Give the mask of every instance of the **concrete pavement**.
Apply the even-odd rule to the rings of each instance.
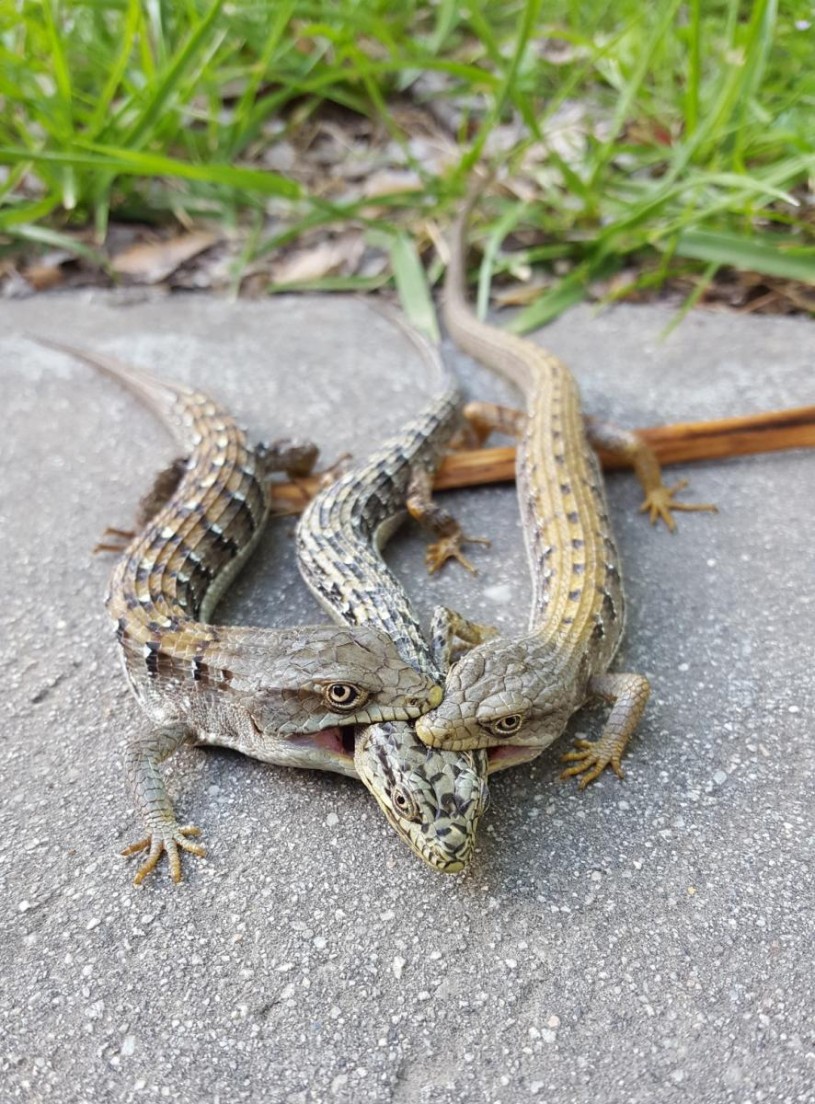
[[[361,456],[422,405],[432,386],[403,338],[359,303],[302,298],[231,304],[198,296],[125,301],[101,292],[0,303],[0,483],[1,865],[0,1100],[238,1102],[457,1102],[800,1104],[815,1100],[813,623],[814,457],[800,452],[693,467],[689,496],[720,503],[720,515],[679,516],[678,535],[652,531],[636,510],[640,494],[631,476],[613,476],[609,489],[628,587],[630,618],[621,666],[649,674],[655,691],[620,782],[609,774],[583,794],[558,780],[557,750],[495,780],[476,862],[462,877],[442,878],[419,864],[392,833],[362,786],[338,777],[275,769],[226,751],[181,750],[168,771],[179,814],[203,828],[209,857],[185,862],[186,882],[175,889],[163,875],[138,891],[119,852],[140,830],[122,779],[122,734],[138,715],[119,670],[101,600],[109,565],[89,552],[105,525],[125,525],[155,470],[174,456],[167,435],[131,397],[78,363],[26,341],[37,332],[105,351],[212,391],[261,437],[310,433],[329,457],[346,449]],[[578,373],[588,409],[631,425],[729,415],[814,401],[815,326],[810,321],[695,313],[664,344],[658,337],[672,313],[655,307],[620,307],[598,316],[580,308],[546,330],[545,339]],[[421,537],[397,537],[391,556],[425,615],[439,600],[508,630],[524,624],[528,585],[511,486],[448,495],[468,531],[493,537],[491,550],[476,549],[478,581],[453,567],[430,582],[423,575]],[[289,520],[272,523],[262,548],[218,612],[223,620],[272,625],[325,620],[296,575]],[[447,349],[476,396],[506,398],[512,394]],[[601,714],[579,714],[569,732],[596,735]]]

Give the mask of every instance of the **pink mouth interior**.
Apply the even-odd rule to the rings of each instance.
[[[353,760],[354,748],[355,726],[333,726],[311,734],[308,740],[316,748],[320,748],[346,759]],[[539,748],[513,745],[487,748],[487,752],[490,772],[503,769],[529,761],[535,758],[539,752]]]
[[[354,749],[354,726],[342,727],[334,726],[319,731],[311,735],[310,741],[313,746],[324,749],[333,754],[349,759],[353,759]]]
[[[540,748],[512,745],[487,748],[489,767],[490,772],[503,769],[529,761],[539,754]]]

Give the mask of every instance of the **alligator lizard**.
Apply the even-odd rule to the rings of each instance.
[[[427,563],[432,571],[448,558],[462,559],[461,545],[465,540],[456,521],[429,501],[431,478],[452,435],[460,425],[460,392],[450,383],[439,397],[367,461],[318,494],[306,508],[297,529],[297,554],[302,575],[315,596],[335,618],[356,625],[376,625],[393,639],[405,661],[432,680],[441,678],[455,639],[469,643],[484,639],[492,631],[466,621],[440,606],[433,617],[432,648],[426,643],[404,591],[383,561],[379,551],[407,511],[435,532],[439,540],[428,548]],[[404,723],[366,725],[357,735],[355,761],[360,774],[397,832],[417,855],[440,872],[454,873],[464,868],[472,855],[478,822],[487,802],[487,754],[483,752],[449,752],[426,748],[417,738],[412,725]],[[441,374],[439,356],[412,329],[401,327],[423,355]]]
[[[444,702],[418,720],[415,731],[427,745],[452,749],[503,748],[500,757],[491,758],[491,770],[533,758],[562,733],[571,714],[593,696],[613,704],[604,732],[597,742],[581,740],[565,758],[573,764],[563,775],[580,775],[581,789],[610,765],[621,776],[620,759],[646,705],[650,690],[648,680],[640,674],[607,672],[624,630],[624,600],[618,554],[611,527],[601,474],[590,439],[623,455],[634,467],[647,495],[643,508],[673,527],[670,510],[712,508],[673,502],[675,489],[664,487],[655,455],[634,436],[583,419],[576,381],[562,362],[536,345],[476,320],[465,295],[466,226],[473,195],[458,220],[445,283],[444,311],[447,328],[462,349],[515,384],[524,396],[526,411],[513,419],[519,436],[516,477],[525,541],[534,586],[528,633],[518,638],[484,643],[468,652],[447,674]]]
[[[274,629],[206,624],[224,590],[256,544],[269,514],[267,476],[286,467],[300,474],[317,456],[313,446],[250,447],[242,430],[227,412],[200,391],[164,382],[111,359],[40,338],[40,342],[81,359],[128,388],[163,420],[188,458],[178,485],[117,562],[110,581],[105,605],[114,624],[127,680],[150,724],[127,736],[126,769],[131,792],[148,831],[146,837],[124,850],[124,855],[148,852],[134,879],[140,885],[166,851],[173,881],[181,880],[181,849],[200,857],[204,849],[189,838],[200,834],[195,826],[178,824],[160,772],[160,764],[185,741],[229,747],[266,762],[355,773],[352,756],[337,726],[414,718],[441,699],[438,680],[407,665],[385,633],[370,625]]]

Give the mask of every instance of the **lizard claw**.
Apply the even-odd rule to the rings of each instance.
[[[124,530],[109,526],[103,532],[103,540],[97,543],[92,550],[92,555],[108,552],[123,553],[129,543],[136,535],[134,530]],[[111,538],[109,541],[104,538]]]
[[[425,557],[426,568],[429,574],[433,574],[437,571],[450,559],[455,559],[472,574],[478,574],[477,569],[463,553],[461,549],[462,544],[469,543],[481,544],[487,546],[491,543],[488,538],[471,537],[458,532],[441,538],[427,547]]]
[[[648,512],[650,523],[655,526],[662,519],[670,531],[676,531],[676,523],[672,515],[672,511],[692,512],[697,511],[717,512],[717,507],[712,504],[700,504],[676,502],[673,497],[688,485],[688,480],[682,479],[671,487],[661,484],[648,492],[644,501],[640,507],[640,513]]]
[[[624,778],[624,773],[621,767],[622,748],[618,747],[616,741],[575,739],[573,750],[561,756],[561,762],[570,762],[574,765],[564,770],[560,776],[561,780],[580,776],[579,789],[583,790],[600,776],[605,768],[610,766],[618,778]]]
[[[193,825],[179,826],[173,824],[142,839],[122,850],[121,855],[127,857],[148,850],[147,858],[137,871],[133,884],[138,886],[156,869],[162,853],[166,852],[172,881],[177,884],[182,880],[181,858],[179,848],[198,857],[205,857],[206,851],[202,846],[191,842],[187,837],[196,837],[200,835],[200,829]]]

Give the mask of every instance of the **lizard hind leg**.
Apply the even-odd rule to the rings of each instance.
[[[124,530],[108,525],[103,532],[101,540],[92,548],[92,555],[104,553],[112,553],[121,554],[136,534],[136,530]]]
[[[643,490],[645,497],[639,513],[647,512],[652,526],[662,520],[671,532],[677,528],[672,512],[717,512],[716,505],[676,502],[674,496],[687,486],[687,480],[681,480],[672,486],[663,483],[661,467],[654,451],[637,433],[587,416],[584,420],[588,439],[592,446],[609,454],[620,463],[632,468]]]
[[[676,530],[676,523],[672,516],[672,512],[719,512],[715,504],[688,503],[675,501],[674,496],[688,485],[688,479],[682,479],[670,486],[663,484],[646,493],[646,497],[639,509],[640,513],[648,512],[650,523],[655,526],[660,519],[672,530]]]
[[[93,547],[93,554],[108,552],[121,554],[139,531],[146,527],[166,504],[177,489],[182,478],[187,470],[188,462],[186,457],[178,457],[157,473],[149,490],[141,497],[137,506],[133,529],[127,530],[109,526],[104,530],[103,539]]]
[[[474,566],[462,551],[462,546],[469,543],[490,545],[488,538],[475,537],[464,534],[458,522],[450,513],[439,506],[432,498],[432,473],[419,467],[412,472],[406,500],[406,508],[412,517],[437,536],[437,540],[428,545],[424,559],[429,574],[435,573],[450,559],[455,559],[473,574],[477,573]]]
[[[188,457],[177,457],[168,465],[157,473],[151,487],[139,501],[136,514],[135,525],[137,531],[147,526],[166,504],[178,488],[181,481],[188,469]]]
[[[584,789],[599,777],[606,767],[610,767],[619,778],[625,777],[620,762],[628,743],[640,720],[650,694],[650,685],[643,675],[625,673],[607,673],[590,679],[588,692],[612,703],[612,709],[599,740],[595,741],[580,739],[575,741],[573,750],[562,756],[562,761],[573,764],[561,773],[561,781],[571,777],[579,777],[579,789]]]

